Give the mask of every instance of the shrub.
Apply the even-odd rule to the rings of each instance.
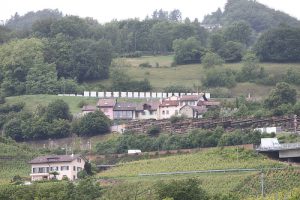
[[[161,131],[160,127],[158,126],[154,126],[156,125],[152,126],[147,130],[147,134],[153,136],[158,135]]]
[[[139,64],[139,67],[147,68],[151,68],[153,66],[148,62],[143,63]]]

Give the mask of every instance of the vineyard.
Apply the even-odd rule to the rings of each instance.
[[[20,175],[22,177],[29,177],[30,170],[30,166],[26,163],[34,157],[34,152],[27,147],[22,145],[20,145],[12,141],[4,139],[0,137],[0,184],[9,182],[12,178],[12,177],[16,175]]]
[[[190,174],[150,176],[139,176],[139,174],[146,173],[171,172],[182,171],[204,170],[215,169],[233,169],[250,168],[263,169],[264,176],[264,190],[265,194],[270,195],[277,191],[276,195],[290,195],[290,191],[295,188],[300,188],[300,172],[297,168],[293,168],[279,162],[271,160],[264,156],[252,152],[248,150],[232,148],[224,149],[214,148],[193,154],[172,156],[167,157],[123,163],[112,169],[97,175],[103,180],[115,181],[114,186],[106,188],[105,194],[112,194],[124,189],[122,195],[130,195],[129,193],[134,191],[129,191],[125,188],[134,188],[134,190],[145,191],[155,187],[158,182],[178,179],[195,178],[200,180],[203,188],[211,195],[228,194],[232,193],[236,195],[241,199],[251,198],[258,199],[261,195],[261,172],[235,172]],[[281,168],[277,170],[270,170],[270,168]],[[147,196],[140,196],[141,200]]]
[[[99,174],[100,177],[125,177],[136,176],[140,174],[149,173],[171,172],[182,171],[206,170],[219,169],[258,168],[283,167],[283,165],[275,161],[270,160],[263,156],[257,154],[252,151],[243,149],[230,148],[226,149],[216,148],[212,148],[201,151],[197,153],[173,156],[148,160],[134,161],[136,162],[120,163],[117,167]]]

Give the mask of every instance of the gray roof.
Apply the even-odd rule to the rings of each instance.
[[[119,102],[121,103],[116,103],[113,110],[116,111],[135,111],[137,106],[137,103],[125,102]]]
[[[51,163],[68,162],[71,162],[76,159],[80,157],[85,160],[80,154],[76,154],[74,155],[49,155],[37,157],[30,161],[29,164],[34,164]]]

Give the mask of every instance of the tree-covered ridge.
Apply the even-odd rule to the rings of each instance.
[[[300,22],[295,18],[285,13],[268,7],[254,0],[228,0],[223,13],[219,8],[216,12],[214,12],[210,15],[205,16],[203,23],[206,24],[217,24],[228,25],[236,21],[241,20],[248,22],[255,31],[260,32],[268,29],[273,27],[277,27],[280,24],[285,24],[293,26],[300,26]]]
[[[8,20],[6,22],[6,27],[12,30],[29,30],[32,28],[33,24],[39,21],[51,19],[57,19],[62,18],[63,15],[62,14],[58,9],[53,10],[51,9],[45,9],[35,12],[31,11],[22,16],[21,16],[17,13]]]

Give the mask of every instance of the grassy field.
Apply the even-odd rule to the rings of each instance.
[[[61,99],[68,103],[71,113],[74,114],[80,112],[81,112],[81,108],[78,106],[79,102],[84,101],[88,103],[89,104],[96,106],[97,101],[98,99],[97,98],[77,97],[67,96],[47,95],[25,95],[21,96],[17,96],[7,97],[6,99],[7,103],[11,103],[11,104],[19,102],[25,102],[25,110],[32,111],[34,111],[38,105],[41,105],[46,106],[51,102],[57,99]]]
[[[201,80],[204,76],[205,70],[201,64],[183,65],[179,65],[176,67],[170,67],[173,60],[173,55],[167,56],[147,56],[139,58],[128,58],[123,61],[127,64],[123,68],[132,79],[137,80],[143,80],[144,78],[148,78],[155,91],[162,91],[166,87],[174,85],[182,85],[196,90],[201,88]],[[232,96],[238,96],[242,95],[247,96],[249,92],[255,97],[265,97],[268,93],[272,87],[259,85],[252,83],[240,83],[235,87],[229,90]],[[282,74],[286,73],[287,69],[292,68],[299,71],[300,69],[300,63],[262,63],[259,65],[263,66],[268,74]],[[99,84],[104,86],[109,87],[111,83],[110,80],[106,80],[87,84],[92,88],[96,88]],[[225,64],[221,67],[229,69],[240,70],[242,66],[242,63],[234,63],[232,64]],[[147,62],[153,66],[152,68],[143,68],[139,67],[139,64]],[[300,87],[297,87],[297,90],[300,91]],[[157,64],[160,67],[156,67]]]

